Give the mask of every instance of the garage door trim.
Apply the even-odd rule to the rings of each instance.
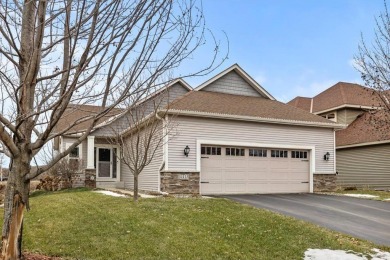
[[[310,162],[309,183],[310,193],[314,192],[313,191],[313,171],[315,168],[315,146],[295,145],[273,144],[259,143],[237,142],[228,141],[212,140],[197,140],[196,153],[196,169],[200,174],[200,183],[202,179],[201,166],[201,145],[214,145],[227,146],[250,147],[275,148],[282,149],[291,149],[310,150]],[[202,185],[200,185],[200,194],[202,194]]]

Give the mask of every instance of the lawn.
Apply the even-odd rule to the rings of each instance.
[[[32,210],[25,215],[24,238],[24,250],[72,259],[301,259],[308,248],[323,248],[353,250],[359,252],[368,252],[374,245],[336,232],[332,232],[308,223],[223,199],[177,199],[171,198],[143,199],[136,205],[128,198],[113,197],[86,190],[72,190],[52,193],[35,193],[31,199]],[[390,248],[378,247],[386,250]]]
[[[343,194],[364,194],[378,196],[377,198],[373,198],[371,199],[378,200],[390,200],[390,192],[388,191],[380,191],[365,189],[360,189],[356,190],[340,190],[336,191],[336,193]]]

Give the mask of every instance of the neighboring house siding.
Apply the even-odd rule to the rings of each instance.
[[[175,117],[178,125],[175,136],[171,137],[168,145],[169,149],[168,168],[178,170],[196,170],[196,139],[205,140],[228,141],[235,142],[258,143],[275,145],[280,144],[280,146],[286,145],[309,146],[315,146],[316,152],[316,167],[313,173],[334,173],[334,129],[271,124],[237,121],[189,117]],[[183,154],[183,150],[188,145],[191,150],[187,159]],[[323,156],[328,151],[331,155],[329,161],[324,161]]]
[[[201,90],[214,92],[218,92],[237,95],[252,96],[258,97],[262,97],[262,95],[258,92],[251,86],[240,76],[234,71],[231,71],[231,72],[225,75],[209,85],[202,89]]]
[[[337,122],[341,124],[347,124],[347,125],[351,123],[356,119],[358,115],[362,114],[364,112],[360,109],[357,109],[345,108],[337,111]]]
[[[390,144],[382,144],[384,145],[379,145],[359,147],[342,149],[338,149],[336,152],[337,157],[336,166],[338,173],[337,183],[339,186],[346,187],[373,188],[390,188]]]
[[[155,108],[155,104],[159,105],[160,108],[164,108],[167,104],[179,97],[185,95],[188,91],[188,89],[184,88],[181,84],[177,83],[172,85],[166,93],[162,92],[162,96],[157,95],[156,98],[152,98],[144,103],[140,106],[134,109],[134,115],[139,115],[134,117],[134,119],[142,118],[153,112]],[[116,135],[121,132],[125,130],[133,123],[133,118],[127,114],[127,115],[122,116],[109,125],[103,127],[93,132],[91,135],[96,136],[109,136]],[[163,98],[162,102],[159,98]]]
[[[157,150],[150,164],[145,167],[139,176],[139,190],[158,191],[159,185],[160,172],[160,168],[163,162],[163,149],[162,144]],[[134,185],[134,177],[129,168],[122,160],[121,163],[121,175],[122,179],[121,179],[124,183],[126,189],[133,189]],[[156,138],[160,138],[162,135],[162,123],[159,128],[160,129]],[[126,143],[130,142],[130,137],[124,140]]]

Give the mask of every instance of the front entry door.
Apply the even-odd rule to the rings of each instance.
[[[111,176],[111,149],[109,148],[98,148],[98,177],[103,178],[110,178]]]
[[[98,177],[101,178],[109,178],[116,179],[117,166],[117,162],[116,158],[117,148],[98,148],[97,151],[98,173]]]

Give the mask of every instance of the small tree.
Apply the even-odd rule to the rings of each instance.
[[[143,102],[139,98],[133,99],[125,115],[125,125],[129,128],[124,131],[116,129],[112,129],[116,136],[113,141],[121,146],[121,150],[120,159],[128,168],[133,175],[133,186],[134,194],[133,198],[134,202],[138,202],[139,186],[139,176],[144,169],[151,163],[159,149],[162,150],[164,142],[175,127],[174,121],[172,117],[168,120],[166,116],[168,112],[169,94],[169,90],[160,91],[157,95],[151,97]]]
[[[21,257],[21,239],[24,210],[29,208],[29,181],[47,171],[63,158],[86,138],[104,116],[132,95],[164,83],[162,76],[172,73],[200,47],[205,44],[205,24],[201,6],[196,4],[196,0],[156,0],[152,1],[140,0],[136,1],[118,0],[105,1],[99,0],[59,0],[45,1],[0,0],[0,105],[2,110],[0,116],[0,135],[1,151],[10,158],[10,172],[5,198],[1,257],[5,259],[16,259]],[[34,159],[47,143],[65,133],[78,134],[76,141],[64,151],[58,154],[46,165],[32,170],[31,165]],[[91,104],[101,107],[98,111],[77,119],[67,127],[53,131],[70,104]],[[198,75],[209,72],[215,66],[214,62],[219,51],[218,43],[214,41],[210,63],[199,71],[188,75]],[[83,131],[72,131],[73,127],[82,124],[86,125]]]

